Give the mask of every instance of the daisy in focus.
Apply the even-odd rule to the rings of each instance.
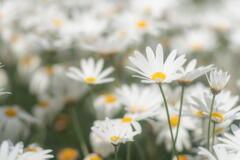
[[[103,69],[104,62],[103,59],[101,59],[96,62],[95,62],[93,58],[89,58],[87,59],[83,59],[80,61],[80,65],[81,69],[79,69],[75,67],[69,67],[69,71],[67,72],[67,76],[75,80],[89,84],[97,84],[108,83],[114,81],[114,78],[107,78],[108,75],[113,72],[113,68],[111,67],[106,68],[108,69]]]
[[[164,57],[162,45],[159,44],[156,49],[156,53],[154,53],[152,49],[149,47],[146,48],[146,57],[141,54],[140,52],[136,51],[134,55],[135,56],[129,57],[129,60],[137,67],[135,68],[128,66],[127,68],[139,74],[140,75],[134,75],[134,77],[139,77],[137,78],[143,79],[142,82],[147,83],[169,83],[179,78],[181,76],[178,72],[186,60],[184,55],[177,57],[177,51],[175,50],[171,52],[165,61],[164,62]]]
[[[210,72],[208,77],[207,75],[207,79],[210,86],[210,88],[213,94],[217,94],[224,88],[227,84],[230,78],[230,76],[228,72],[224,72],[221,70],[217,71],[219,70],[215,70],[211,72]]]

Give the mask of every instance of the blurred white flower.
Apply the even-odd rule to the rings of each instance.
[[[140,134],[140,132],[138,131],[134,131],[134,130],[131,125],[131,124],[122,123],[119,121],[113,119],[113,121],[107,118],[103,121],[96,121],[91,129],[96,136],[98,136],[110,144],[114,145],[118,145],[121,143],[125,143],[129,141],[134,141],[133,139],[135,135]]]
[[[160,105],[162,101],[162,99],[157,86],[143,86],[135,84],[130,85],[132,86],[124,85],[121,88],[117,89],[117,94],[121,103],[124,105],[126,111],[134,117],[136,121],[143,120],[154,116],[160,112]]]
[[[14,105],[12,106],[4,106],[0,107],[0,127],[1,135],[0,140],[9,139],[13,141],[15,141],[19,138],[26,138],[27,135],[28,137],[30,130],[30,125],[34,123],[36,123],[36,119],[20,108],[19,106]]]
[[[184,55],[177,57],[177,52],[176,50],[172,51],[165,61],[164,63],[164,56],[162,46],[159,44],[156,49],[156,53],[154,53],[152,49],[149,47],[146,48],[146,57],[143,56],[140,52],[136,51],[134,55],[135,56],[129,57],[129,59],[136,67],[136,69],[128,66],[127,68],[141,75],[135,75],[135,77],[137,77],[141,79],[143,79],[142,82],[147,83],[169,83],[179,78],[181,76],[177,73],[185,62],[186,60]]]
[[[17,159],[20,153],[21,154],[23,151],[23,144],[20,142],[15,145],[14,145],[9,141],[6,140],[4,141],[0,144],[0,159],[3,160],[17,160]]]
[[[83,59],[80,61],[80,65],[81,69],[79,69],[75,67],[69,67],[69,71],[65,74],[69,77],[75,80],[89,84],[95,84],[108,83],[114,81],[114,78],[107,78],[108,75],[113,72],[113,68],[112,67],[108,67],[108,68],[103,70],[104,61],[101,59],[96,62],[95,62],[93,58],[88,58],[90,59]]]

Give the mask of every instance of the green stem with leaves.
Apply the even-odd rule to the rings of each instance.
[[[164,100],[164,104],[167,116],[168,123],[171,137],[173,149],[173,153],[175,157],[176,155],[178,160],[178,156],[176,154],[176,149],[174,143],[175,142],[173,133],[171,125],[170,116],[170,115],[167,102],[164,92],[162,86],[162,85],[160,82],[159,86],[163,100]]]
[[[131,160],[131,142],[128,142],[127,149],[127,156],[126,160]]]
[[[214,101],[215,101],[216,94],[213,94],[211,105],[209,116],[208,127],[208,132],[207,147],[209,151],[210,147],[210,143],[211,133],[210,135],[211,129],[211,122],[214,105]]]

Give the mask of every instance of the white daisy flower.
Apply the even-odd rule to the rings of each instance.
[[[3,141],[0,146],[0,159],[3,160],[17,160],[19,153],[20,155],[23,151],[23,145],[22,143],[18,143],[14,146],[10,141]]]
[[[36,119],[35,119],[30,115],[24,111],[19,107],[15,105],[11,106],[6,106],[0,107],[0,129],[1,135],[0,140],[6,139],[10,139],[14,141],[18,138],[24,138],[28,135],[30,130],[30,126],[32,123],[36,123]]]
[[[172,51],[165,61],[164,63],[164,58],[162,46],[159,44],[156,49],[156,53],[154,54],[153,50],[149,47],[146,48],[146,57],[143,56],[140,52],[136,51],[134,55],[135,56],[129,57],[129,59],[136,67],[136,69],[132,67],[126,67],[129,69],[141,75],[136,75],[134,76],[143,79],[142,82],[147,83],[169,83],[179,78],[181,76],[176,72],[178,72],[186,60],[184,55],[177,57],[177,52],[176,50]]]
[[[207,79],[210,86],[211,90],[214,94],[218,94],[223,89],[227,84],[230,78],[230,76],[228,72],[224,72],[221,70],[217,71],[219,70],[214,70],[209,73],[209,77],[207,74]]]
[[[124,106],[126,111],[133,116],[134,116],[137,121],[149,118],[155,116],[159,111],[160,113],[160,105],[162,101],[161,95],[157,86],[143,86],[135,84],[130,85],[132,86],[124,85],[116,91],[120,101]]]
[[[75,67],[71,67],[69,68],[69,72],[67,72],[67,76],[75,80],[89,84],[95,84],[108,83],[114,81],[114,78],[107,78],[108,75],[113,72],[113,68],[111,67],[106,68],[108,69],[103,70],[104,61],[101,59],[96,62],[95,62],[93,58],[90,58],[86,59],[82,59],[80,62],[81,69],[79,69]]]
[[[112,153],[114,152],[114,147],[113,149],[112,145],[105,141],[100,137],[96,135],[91,132],[90,135],[90,141],[92,148],[93,146],[93,151],[98,154],[102,156],[102,157],[106,157]]]
[[[96,111],[97,119],[106,119],[104,118],[109,117],[111,118],[119,112],[121,108],[121,105],[118,96],[114,93],[106,93],[108,94],[103,94],[97,97],[94,101],[94,108]]]
[[[236,114],[240,111],[240,107],[236,107],[236,104],[238,100],[238,96],[232,96],[230,92],[221,92],[220,95],[219,93],[215,99],[215,101],[214,106],[212,114],[212,121],[216,123],[220,123],[230,119],[231,120],[240,119],[239,114]],[[205,118],[209,117],[211,104],[212,98],[211,93],[207,92],[203,92],[202,95],[194,96],[193,95],[189,101],[190,104],[195,110],[193,114],[194,114],[197,116]]]
[[[191,82],[195,79],[212,70],[213,65],[211,65],[204,67],[203,66],[196,68],[197,62],[197,61],[198,60],[194,59],[190,61],[185,68],[181,68],[180,72],[182,73],[181,77],[179,77],[178,82],[185,84],[187,84]]]
[[[83,159],[86,160],[103,160],[99,155],[95,153],[92,153],[88,155]]]
[[[204,158],[208,158],[208,160],[239,160],[240,158],[240,154],[232,152],[229,152],[224,146],[220,145],[216,145],[212,148],[214,149],[214,154],[208,151],[207,149],[200,147],[199,150],[198,154],[203,156]]]
[[[223,135],[224,136],[219,138],[220,142],[224,143],[222,144],[221,145],[225,146],[228,150],[239,153],[240,155],[240,140],[239,142],[240,136],[240,130],[239,126],[233,125],[231,127],[232,134],[228,133],[224,133]]]
[[[38,160],[47,160],[54,157],[52,156],[54,155],[48,154],[53,151],[49,150],[43,150],[41,151],[34,152],[30,151],[24,152],[23,154],[19,155],[20,156],[16,159],[19,160],[33,160],[31,159]]]
[[[137,131],[134,131],[131,125],[126,125],[126,123],[121,123],[120,121],[116,120],[111,120],[107,118],[103,121],[97,121],[95,122],[93,127],[91,128],[93,132],[95,135],[100,137],[105,141],[113,145],[118,145],[121,143],[125,143],[129,141],[133,141],[133,137],[138,134],[141,134]]]

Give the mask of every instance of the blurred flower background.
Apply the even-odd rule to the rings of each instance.
[[[209,156],[209,152],[199,146],[205,147],[207,139],[207,117],[212,115],[212,119],[214,126],[213,131],[217,137],[221,137],[229,132],[231,122],[238,124],[236,120],[240,118],[238,96],[240,84],[240,18],[240,0],[235,0],[104,0],[0,0],[0,60],[1,64],[0,73],[0,143],[7,145],[6,139],[14,143],[22,141],[31,150],[43,147],[53,150],[54,160],[99,160],[103,159],[110,160],[114,157],[114,146],[126,142],[131,144],[118,146],[118,159],[131,159],[152,160],[161,159],[171,160],[171,150],[177,151],[179,160],[189,160],[198,158],[197,153]],[[164,71],[152,71],[154,67],[148,68],[147,63],[142,59],[141,54],[134,53],[135,49],[145,55],[146,46],[152,47],[146,49],[148,61],[156,65],[154,59],[150,56],[157,46],[157,54],[163,47],[165,60],[170,51],[168,64],[164,63]],[[178,140],[173,148],[166,114],[164,108],[164,100],[157,85],[140,83],[139,77],[146,81],[155,81],[168,84],[163,85],[170,115],[170,123],[173,133],[178,135]],[[181,123],[179,128],[179,112],[181,104],[181,86],[176,83],[168,83],[178,79],[180,83],[193,81],[185,90]],[[212,95],[208,88],[208,81],[212,92],[216,96],[215,103],[220,109],[210,111]],[[204,75],[212,69],[211,64],[227,72],[211,72],[207,80]],[[187,75],[197,65],[206,67],[198,69],[196,75]],[[185,61],[184,55],[188,61],[189,67],[185,69],[181,68]],[[172,74],[178,69],[183,74],[180,78]],[[221,91],[229,80],[226,90],[218,94],[219,84]],[[217,145],[214,149],[215,153],[223,151]],[[40,157],[38,160],[50,159],[51,156]],[[219,157],[209,157],[210,160],[220,160]],[[19,160],[28,159],[25,153]],[[141,75],[133,78],[133,71]],[[157,72],[150,79],[149,72]],[[238,127],[234,125],[231,129],[236,132]],[[222,138],[214,140],[216,144],[220,142]],[[1,88],[10,93],[6,96]],[[178,49],[175,56],[171,50]],[[223,84],[215,82],[220,79]],[[219,79],[213,80],[217,75]],[[195,80],[199,75],[203,76]],[[126,126],[128,122],[132,124]]]

